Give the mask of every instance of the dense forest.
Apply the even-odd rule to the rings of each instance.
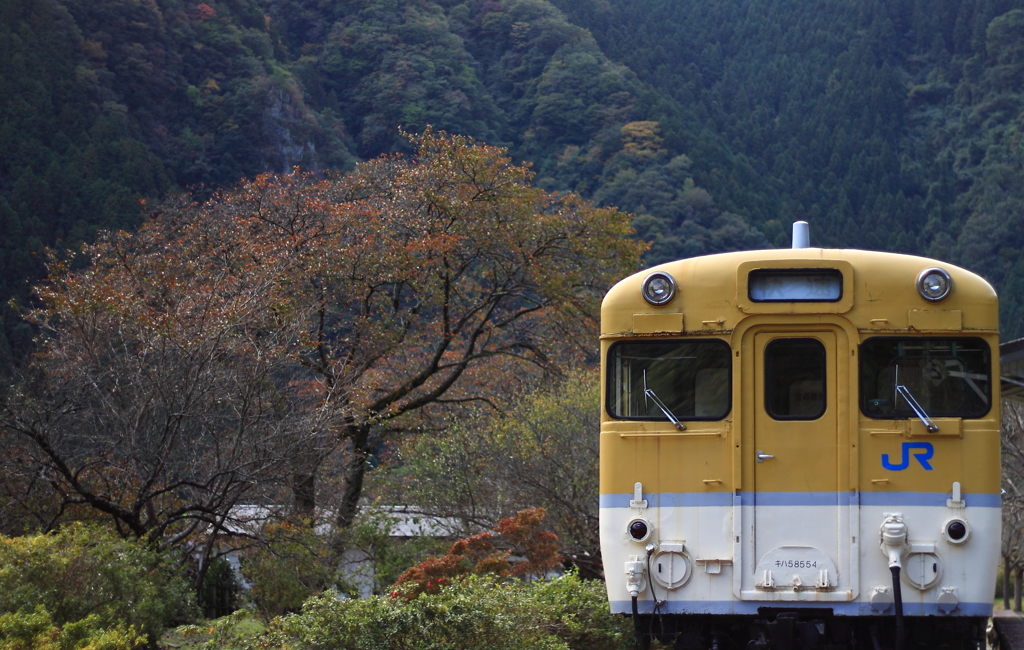
[[[418,133],[428,126],[509,148],[517,160],[532,161],[536,184],[547,190],[569,190],[634,213],[637,236],[653,242],[646,263],[718,251],[787,245],[790,221],[809,220],[814,245],[870,248],[931,255],[980,272],[1002,291],[1004,338],[1024,336],[1024,6],[1024,0],[719,0],[303,0],[5,0],[0,6],[0,296],[3,300],[0,358],[6,364],[31,350],[33,332],[17,313],[44,272],[45,248],[70,251],[100,230],[136,227],[159,198],[187,189],[199,197],[265,171],[351,169],[356,162],[410,146],[398,129]]]

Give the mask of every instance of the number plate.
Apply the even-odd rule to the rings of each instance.
[[[758,588],[766,590],[830,590],[835,588],[837,576],[834,562],[822,551],[814,547],[802,546],[781,546],[773,549],[763,556],[757,566],[755,575]]]

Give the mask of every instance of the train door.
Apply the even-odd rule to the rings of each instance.
[[[753,550],[755,594],[777,594],[780,589],[792,594],[787,599],[835,590],[841,560],[849,561],[848,554],[840,550],[844,513],[838,473],[838,426],[840,406],[848,388],[837,369],[837,337],[844,342],[846,337],[834,331],[785,332],[760,332],[754,335],[754,481],[752,496],[754,508]]]

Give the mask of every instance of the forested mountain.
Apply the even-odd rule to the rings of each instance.
[[[553,0],[573,22],[588,27],[608,56],[625,64],[642,80],[668,94],[728,152],[720,169],[698,162],[693,177],[723,205],[739,213],[781,246],[786,241],[778,226],[799,218],[809,220],[816,243],[925,254],[955,262],[985,275],[1001,292],[1005,338],[1024,336],[1024,225],[1021,91],[1024,68],[1024,3],[1013,0],[874,1],[762,0],[709,3],[687,0]]]
[[[206,0],[1,0],[0,5],[0,295],[28,302],[30,285],[41,277],[43,246],[73,247],[101,228],[130,228],[144,218],[151,201],[185,187],[202,194],[264,171],[349,169],[354,162],[407,146],[398,128],[417,133],[427,125],[509,147],[516,159],[533,161],[539,186],[570,191],[634,212],[638,236],[654,241],[647,262],[740,248],[788,244],[789,222],[808,219],[815,245],[874,248],[932,255],[979,271],[1002,290],[1005,337],[1024,336],[1024,149],[1024,0],[719,0]],[[31,348],[31,330],[5,305],[0,357],[14,358]]]

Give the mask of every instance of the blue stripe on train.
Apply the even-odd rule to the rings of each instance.
[[[862,506],[925,506],[946,507],[946,501],[952,496],[948,493],[916,492],[756,492],[742,491],[737,493],[743,506],[846,506],[858,504]],[[647,500],[649,507],[695,507],[734,506],[734,494],[729,492],[707,493],[646,493],[642,496]],[[967,507],[998,508],[1002,506],[1000,494],[972,493],[962,495]],[[629,508],[633,495],[628,493],[600,494],[600,508]]]

